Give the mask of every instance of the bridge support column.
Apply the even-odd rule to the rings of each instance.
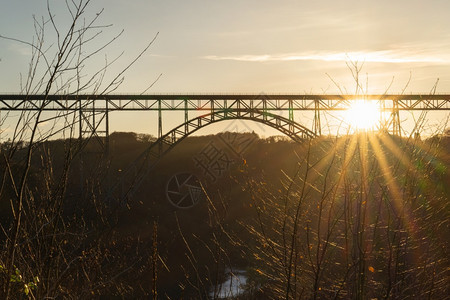
[[[188,125],[189,117],[188,110],[189,112],[188,107],[188,100],[186,99],[184,99],[184,117],[185,123],[184,130],[186,135],[189,131]]]
[[[161,100],[158,100],[158,139],[161,138],[162,134],[162,115],[161,104]]]
[[[228,113],[229,109],[227,104],[227,100],[225,98],[224,103],[224,109],[225,113],[224,114],[224,118],[227,119],[228,115]]]
[[[321,134],[321,129],[320,110],[320,105],[319,100],[314,100],[315,109],[314,112],[313,126],[313,130],[316,135],[320,136]]]
[[[399,109],[398,100],[393,100],[393,104],[391,116],[392,120],[392,131],[393,135],[396,135],[401,136],[401,129],[399,113]]]
[[[240,106],[241,102],[238,100],[240,99],[236,99],[236,105],[237,111],[236,109],[237,116],[241,116],[241,104]]]
[[[82,146],[88,142],[93,142],[96,144],[91,146],[91,151],[97,153],[105,153],[109,151],[109,116],[108,101],[104,98],[105,104],[100,110],[96,108],[95,102],[102,101],[102,99],[88,100],[79,102],[79,107],[78,111],[79,117],[79,140]]]
[[[293,101],[294,100],[290,99],[288,101],[288,106],[289,120],[293,122],[294,122],[294,116],[293,105]],[[292,124],[290,124],[289,127],[289,131],[292,132],[294,128]]]
[[[108,171],[109,145],[109,104],[107,99],[80,99],[78,107],[78,120],[80,159],[80,184],[82,191],[87,183],[86,174],[92,174],[93,171],[104,170]],[[100,105],[100,109],[97,108],[96,103],[99,103],[104,100],[104,105]],[[102,164],[101,168],[88,170],[89,167],[99,167],[99,164]],[[100,178],[99,174],[94,174],[95,178]],[[97,162],[98,164],[92,164],[92,162]]]
[[[162,136],[162,118],[161,101],[163,100],[159,99],[158,102],[158,141]],[[160,154],[162,153],[163,145],[162,143],[159,143],[159,148],[158,150]]]
[[[110,148],[109,141],[109,113],[108,100],[105,99],[105,109],[106,107],[105,114],[105,153],[105,157],[109,158],[109,152]]]
[[[387,127],[385,117],[385,110],[386,112],[385,102],[383,101],[379,101],[380,117],[380,122],[379,127],[378,129],[383,132],[385,132],[387,131]]]
[[[262,105],[263,103],[263,120],[267,120],[267,99],[264,99]]]

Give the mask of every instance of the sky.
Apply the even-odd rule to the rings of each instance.
[[[86,12],[86,20],[103,9],[98,25],[113,25],[104,29],[95,42],[100,43],[107,41],[123,30],[124,34],[87,66],[86,73],[101,68],[106,56],[110,60],[124,52],[116,64],[108,70],[109,77],[118,73],[157,35],[156,39],[147,52],[125,74],[125,80],[116,93],[141,93],[159,77],[148,93],[326,93],[355,92],[355,85],[350,66],[353,61],[363,65],[360,74],[366,93],[430,93],[437,81],[436,93],[450,93],[450,32],[447,27],[450,14],[450,0],[351,0],[293,1],[245,0],[214,1],[134,0],[130,1],[108,0],[93,0]],[[0,0],[0,35],[28,41],[33,41],[33,17],[48,19],[46,0]],[[0,93],[17,93],[20,89],[20,73],[26,74],[31,52],[30,47],[7,39],[0,39]],[[54,19],[63,27],[69,15],[63,1],[49,0]],[[49,26],[45,43],[55,46],[54,37]]]

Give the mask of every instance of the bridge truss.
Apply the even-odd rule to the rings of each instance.
[[[116,111],[156,111],[158,116],[157,128],[158,140],[144,153],[136,161],[125,173],[121,185],[126,194],[131,194],[133,187],[139,186],[139,179],[146,175],[153,165],[176,144],[190,134],[209,124],[224,120],[237,119],[251,120],[271,126],[295,140],[322,135],[322,126],[321,117],[324,112],[345,111],[356,101],[367,101],[376,102],[381,112],[387,112],[389,116],[381,125],[382,129],[396,135],[401,135],[400,111],[450,111],[450,95],[319,95],[263,94],[218,94],[208,95],[204,94],[188,95],[167,94],[153,95],[36,95],[12,95],[0,95],[0,111],[43,112],[55,112],[54,116],[46,120],[56,119],[73,113],[72,121],[77,123],[80,142],[86,138],[93,139],[98,142],[100,152],[107,155],[109,150],[109,113]],[[184,116],[177,127],[163,134],[163,112],[182,111]],[[301,124],[303,120],[295,120],[295,112],[309,111],[314,113],[312,128],[307,128]],[[284,112],[288,112],[288,117],[280,116]]]
[[[190,111],[206,111],[212,113],[219,111],[259,111],[264,112],[289,111],[289,121],[298,122],[294,118],[294,112],[301,111],[314,111],[314,122],[312,130],[319,136],[322,130],[321,113],[327,111],[343,111],[348,109],[353,101],[375,101],[379,103],[380,111],[390,112],[391,116],[388,123],[383,125],[393,134],[401,134],[399,114],[400,111],[435,111],[450,110],[450,95],[422,95],[416,94],[412,95],[309,95],[279,94],[216,94],[208,95],[204,94],[180,95],[176,94],[142,95],[46,95],[0,95],[0,111],[62,111],[66,112],[75,111],[79,114],[80,135],[87,133],[100,134],[107,137],[109,128],[108,113],[115,111],[158,111],[158,137],[162,137],[162,111],[184,111],[184,122],[188,122]]]

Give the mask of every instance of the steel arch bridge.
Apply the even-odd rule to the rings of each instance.
[[[171,130],[159,138],[127,168],[123,174],[119,185],[115,185],[114,190],[110,191],[113,193],[120,188],[121,198],[130,198],[139,187],[146,176],[149,175],[150,170],[158,163],[160,159],[180,142],[191,134],[204,127],[217,122],[236,119],[253,121],[261,123],[276,129],[297,142],[315,137],[315,133],[307,128],[293,121],[278,115],[257,110],[250,110],[243,109],[239,110],[221,110],[202,115],[189,120]]]
[[[121,95],[116,94],[106,95],[30,95],[10,94],[0,96],[0,112],[5,111],[53,112],[57,114],[45,120],[50,120],[73,114],[80,140],[90,137],[97,141],[100,147],[99,151],[107,154],[109,150],[109,113],[116,111],[154,111],[158,113],[157,122],[158,139],[124,173],[122,184],[125,188],[126,195],[130,195],[150,169],[160,158],[188,135],[210,124],[224,120],[239,119],[255,121],[273,127],[296,141],[321,135],[322,131],[321,115],[325,112],[347,110],[353,101],[369,101],[376,102],[380,110],[389,113],[389,118],[381,125],[384,130],[396,135],[402,135],[399,111],[450,111],[450,94],[419,95],[316,95],[282,94],[197,94]],[[163,114],[172,111],[184,112],[184,116],[177,127],[163,134]],[[309,129],[302,125],[300,120],[295,120],[295,111],[309,111],[314,113],[313,128]],[[281,116],[279,112],[288,112],[288,118]]]
[[[289,112],[288,119],[294,122],[294,112],[303,111],[314,112],[314,119],[312,131],[317,135],[321,135],[322,129],[321,116],[323,112],[346,110],[352,102],[365,100],[377,102],[381,111],[390,112],[390,118],[383,125],[384,129],[396,135],[401,135],[401,122],[399,116],[399,111],[435,111],[450,110],[450,94],[440,94],[424,95],[420,94],[402,95],[395,94],[369,95],[318,95],[296,94],[169,94],[147,95],[121,95],[117,94],[103,95],[78,95],[74,94],[48,95],[36,95],[6,94],[0,95],[0,111],[48,111],[70,113],[74,113],[78,115],[75,121],[79,124],[79,132],[80,138],[86,136],[103,137],[106,142],[109,135],[109,113],[115,111],[158,111],[158,137],[162,137],[163,112],[176,111],[184,111],[184,122],[189,121],[189,113],[196,111],[204,111],[213,113],[218,110],[236,111],[240,110],[270,112]]]

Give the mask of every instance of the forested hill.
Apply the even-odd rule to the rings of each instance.
[[[444,134],[426,140],[401,138],[382,134],[362,134],[337,138],[325,137],[295,143],[284,137],[259,138],[256,134],[223,132],[216,135],[188,137],[159,161],[129,198],[119,199],[117,191],[127,185],[121,179],[133,163],[155,140],[153,136],[117,132],[110,135],[108,158],[95,151],[95,140],[90,141],[82,153],[71,151],[79,141],[61,140],[49,141],[36,146],[30,171],[22,233],[18,247],[17,269],[24,279],[14,282],[16,295],[24,294],[24,285],[38,277],[35,289],[51,289],[52,282],[59,281],[58,294],[64,297],[123,298],[142,298],[157,294],[162,299],[219,297],[218,284],[225,280],[227,270],[244,269],[248,278],[241,298],[284,298],[287,290],[297,298],[373,298],[390,296],[401,298],[429,296],[433,299],[448,295],[448,279],[445,275],[449,257],[450,137]],[[13,219],[9,201],[15,194],[8,172],[19,178],[23,163],[19,147],[17,158],[9,167],[2,159],[1,224],[4,230],[0,238],[5,242]],[[180,182],[189,177],[193,178],[186,187]],[[179,195],[188,197],[192,202],[182,202]],[[5,142],[1,151],[5,154],[9,147]]]

